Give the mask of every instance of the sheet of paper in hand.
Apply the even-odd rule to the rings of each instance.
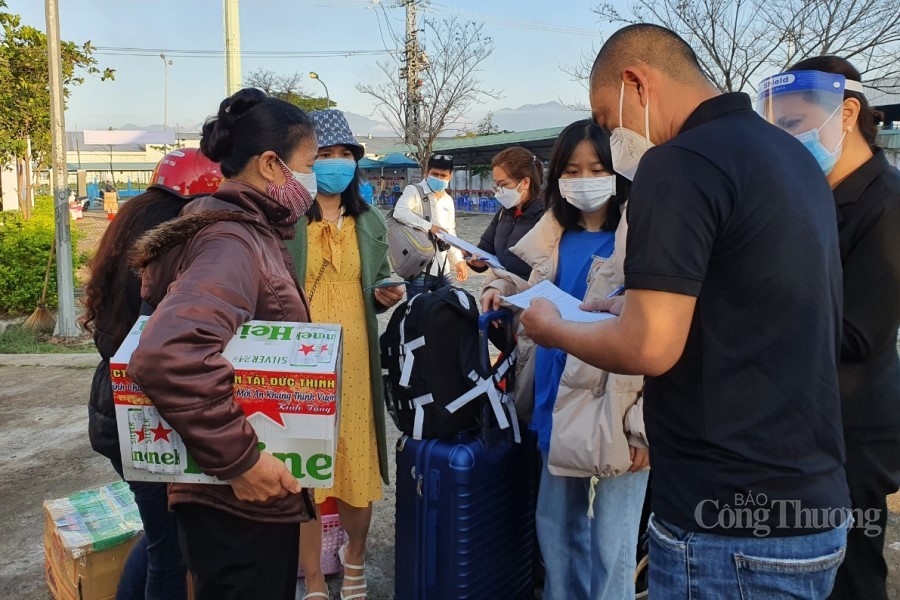
[[[494,268],[504,269],[498,258],[494,255],[489,253],[462,239],[445,232],[441,232],[437,234],[438,238],[455,247],[474,256],[483,261],[490,266]]]
[[[587,323],[601,321],[617,317],[609,312],[595,312],[585,311],[580,308],[581,301],[560,289],[547,279],[536,285],[521,293],[510,296],[503,296],[502,299],[517,307],[525,309],[529,307],[534,299],[543,298],[553,303],[559,310],[563,319],[570,321]]]

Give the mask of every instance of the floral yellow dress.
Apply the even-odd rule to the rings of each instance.
[[[372,400],[364,299],[361,283],[361,266],[355,218],[342,216],[339,222],[315,221],[308,224],[308,254],[304,289],[311,297],[311,321],[342,324],[343,330],[343,355],[339,433],[334,468],[334,484],[332,488],[316,489],[316,501],[320,503],[331,495],[355,507],[364,507],[382,498],[382,492]]]

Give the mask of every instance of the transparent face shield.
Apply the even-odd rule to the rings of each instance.
[[[841,111],[844,99],[844,90],[848,83],[843,75],[814,71],[794,71],[778,74],[762,81],[757,100],[757,110],[765,119],[794,136],[810,150],[826,173],[830,172],[839,157],[844,134]],[[858,88],[861,92],[861,84],[850,80],[851,89]]]

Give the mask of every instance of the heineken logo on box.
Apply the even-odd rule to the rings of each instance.
[[[247,419],[259,437],[259,448],[282,460],[304,487],[331,487],[340,401],[341,329],[339,325],[251,321],[241,326],[222,354],[234,365],[234,401],[241,406]],[[125,479],[139,481],[176,481],[194,483],[225,483],[214,477],[205,475],[191,457],[180,436],[159,414],[152,402],[127,375],[127,364],[138,345],[142,330],[149,317],[140,317],[110,363],[112,384]]]

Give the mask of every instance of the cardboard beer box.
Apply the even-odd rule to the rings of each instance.
[[[259,439],[259,448],[282,460],[304,487],[331,487],[333,483],[333,467],[339,412],[342,331],[340,325],[287,322],[249,321],[240,327],[222,353],[235,368],[234,399],[240,404]],[[158,413],[151,401],[127,375],[127,366],[149,317],[141,316],[110,362],[111,376],[120,446],[125,479],[135,481],[156,481],[221,484],[226,482],[203,473],[188,453],[180,436]]]

